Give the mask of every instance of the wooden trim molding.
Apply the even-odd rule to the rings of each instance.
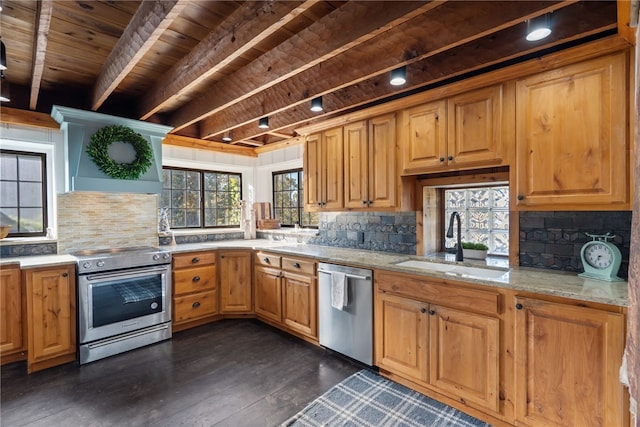
[[[50,129],[60,129],[60,125],[48,114],[38,112],[1,106],[0,109],[0,123]]]
[[[206,150],[252,157],[257,157],[257,153],[253,148],[245,147],[229,144],[221,143],[189,137],[181,136],[173,134],[167,134],[163,141],[163,144],[168,145],[180,146],[182,147]]]

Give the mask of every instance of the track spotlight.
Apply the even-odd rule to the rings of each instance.
[[[222,141],[227,142],[231,142],[232,140],[232,132],[230,131],[227,132],[226,131],[222,138]]]
[[[258,127],[262,129],[268,129],[269,127],[269,120],[268,116],[267,116],[260,119],[259,118],[259,123]]]
[[[532,19],[527,21],[527,30],[526,41],[537,41],[547,37],[551,34],[551,16],[549,12],[543,15]]]

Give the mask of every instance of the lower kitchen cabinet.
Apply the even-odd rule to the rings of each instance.
[[[23,278],[25,283],[27,304],[28,354],[27,360],[29,373],[71,361],[76,360],[76,299],[75,264],[66,266],[41,268],[23,270]]]
[[[316,265],[314,261],[302,258],[283,257],[273,254],[258,252],[254,256],[255,275],[254,286],[255,312],[258,317],[286,330],[291,332],[295,332],[302,336],[317,340],[317,292]]]
[[[251,267],[252,251],[220,251],[219,256],[220,284],[220,312],[223,314],[249,314],[253,312],[252,280]]]
[[[177,254],[173,256],[173,267],[172,271],[173,281],[173,297],[172,328],[174,332],[212,321],[218,313],[218,308],[216,264],[216,253],[212,251]]]
[[[620,426],[629,425],[623,386],[617,378],[624,348],[624,330],[625,318],[624,314],[524,297],[515,297],[515,353],[516,357],[515,376],[515,406],[518,425],[537,426]]]
[[[23,316],[24,312],[19,265],[3,267],[0,270],[0,311],[1,315],[0,320],[1,327],[0,344],[0,356],[2,365],[23,358],[23,354],[26,349],[26,341],[24,338],[23,325],[24,327]]]
[[[500,362],[499,350],[500,322],[498,316],[498,294],[446,284],[433,283],[420,278],[377,271],[376,276],[375,315],[376,366],[464,403],[495,413],[499,412]]]

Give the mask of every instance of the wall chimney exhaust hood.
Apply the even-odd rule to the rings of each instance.
[[[64,135],[64,147],[63,151],[65,170],[65,176],[64,191],[92,191],[160,194],[162,190],[162,141],[172,127],[93,112],[58,106],[53,106],[51,116],[59,123]],[[152,166],[136,180],[122,179],[115,179],[102,172],[91,159],[87,152],[87,147],[93,134],[104,127],[114,125],[125,126],[142,135],[150,145],[153,153]]]

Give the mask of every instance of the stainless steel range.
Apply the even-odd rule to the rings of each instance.
[[[77,257],[79,316],[79,343],[80,365],[126,351],[171,338],[171,252],[146,247],[99,251],[85,251],[73,254]]]

